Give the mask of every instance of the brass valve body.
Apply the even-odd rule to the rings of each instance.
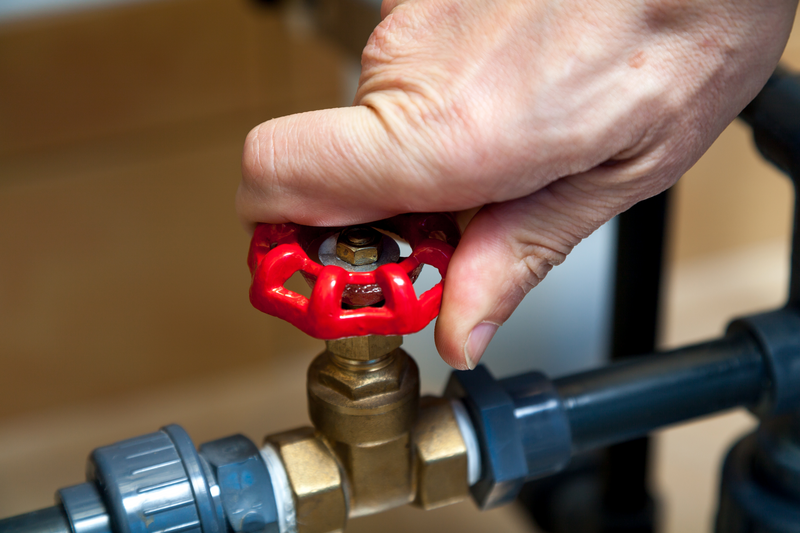
[[[327,350],[311,364],[308,374],[308,397],[310,418],[317,430],[325,437],[347,473],[350,486],[350,507],[349,516],[354,517],[375,513],[388,505],[394,507],[408,503],[413,500],[414,479],[410,466],[412,462],[411,433],[418,409],[419,391],[419,376],[416,364],[403,350],[397,348],[370,361],[359,361],[342,357],[335,353],[336,345],[333,341]]]
[[[449,401],[439,398],[419,398],[419,373],[416,363],[400,347],[403,338],[372,336],[329,341],[326,350],[313,361],[308,372],[308,396],[310,417],[316,431],[304,428],[268,437],[266,441],[274,446],[284,463],[292,490],[297,516],[298,533],[319,533],[342,530],[346,519],[376,513],[412,502],[427,509],[459,501],[468,496],[467,469],[467,449]]]

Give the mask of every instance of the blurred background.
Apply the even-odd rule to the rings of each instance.
[[[55,489],[82,481],[85,457],[94,447],[150,431],[173,421],[183,425],[197,443],[240,431],[259,443],[265,434],[305,424],[305,367],[323,345],[282,322],[253,310],[248,301],[247,236],[238,223],[233,207],[243,139],[251,127],[274,116],[350,104],[358,78],[360,50],[378,14],[358,7],[355,0],[319,0],[312,11],[306,3],[235,0],[1,0],[0,5],[0,517],[51,505]],[[734,123],[673,190],[669,216],[667,275],[663,285],[661,346],[672,347],[720,335],[730,317],[781,305],[788,280],[788,243],[793,197],[789,182],[759,159],[742,124]],[[499,332],[484,360],[498,377],[538,367],[555,376],[604,363],[608,350],[615,234],[612,222],[586,241],[528,297],[520,310]],[[721,455],[735,436],[753,425],[745,412],[738,412],[660,432],[657,440],[655,490],[663,500],[663,531],[709,531]],[[352,531],[427,529],[530,531],[530,524],[512,507],[481,514],[467,503],[427,513],[408,508],[352,522]],[[406,340],[406,349],[421,362],[424,389],[439,393],[450,369],[437,358],[430,328]],[[800,38],[792,36],[783,61],[800,69]]]

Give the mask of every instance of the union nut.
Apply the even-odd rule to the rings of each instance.
[[[357,266],[367,265],[377,262],[382,252],[382,245],[383,235],[376,230],[368,226],[353,226],[345,229],[341,232],[337,241],[336,250],[336,254],[338,258],[352,265]]]
[[[417,481],[417,492],[414,504],[427,510],[462,501],[469,496],[467,448],[458,425],[449,400],[444,398],[426,397],[420,398],[420,408],[414,433]]]
[[[266,443],[274,448],[284,465],[294,500],[298,533],[326,533],[343,531],[347,516],[347,503],[339,464],[325,444],[315,436],[314,428],[304,427],[266,437]]]
[[[199,450],[200,456],[206,461],[217,480],[220,490],[220,500],[231,530],[235,533],[279,533],[279,522],[275,497],[269,472],[256,446],[249,439],[239,434],[203,444]]]

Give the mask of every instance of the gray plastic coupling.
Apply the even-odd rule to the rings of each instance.
[[[57,498],[63,506],[69,520],[73,533],[112,533],[109,516],[104,503],[94,483],[88,482],[61,489],[57,492]]]
[[[96,449],[90,456],[87,477],[95,482],[106,504],[114,531],[118,533],[134,533],[156,531],[168,531],[172,533],[225,533],[226,529],[218,485],[195,449],[188,435],[179,425],[169,425],[157,432],[141,436]]]
[[[751,408],[752,412],[761,418],[795,412],[800,408],[800,359],[800,334],[800,315],[796,309],[787,308],[735,320],[729,325],[728,332],[747,331],[756,339],[761,349],[769,381],[769,387],[765,389],[765,393],[760,402]]]
[[[534,372],[500,381],[495,380],[484,366],[480,365],[474,370],[465,372],[453,371],[445,391],[445,396],[460,399],[470,416],[481,448],[481,477],[471,488],[473,498],[482,510],[507,503],[515,498],[525,481],[560,471],[567,465],[571,456],[571,436],[569,422],[560,398],[551,381],[541,373]]]
[[[204,444],[198,453],[188,435],[179,425],[169,425],[156,432],[96,449],[91,455],[88,470],[89,482],[58,491],[74,533],[137,533],[152,532],[185,533],[216,533],[239,532],[279,533],[276,504],[270,472],[257,447],[243,435],[235,435]]]
[[[240,434],[203,444],[200,448],[200,455],[210,466],[219,485],[222,505],[228,524],[234,533],[282,533],[271,472],[257,447],[248,439]]]

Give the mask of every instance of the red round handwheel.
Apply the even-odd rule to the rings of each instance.
[[[438,315],[447,268],[454,249],[460,237],[460,232],[454,218],[445,214],[405,214],[368,225],[394,233],[410,244],[412,255],[398,263],[385,264],[370,272],[351,272],[335,265],[324,266],[312,260],[307,252],[311,243],[318,243],[322,236],[338,232],[342,228],[319,228],[288,224],[261,224],[257,226],[252,239],[248,256],[248,264],[252,277],[250,300],[254,307],[266,313],[288,321],[309,335],[325,340],[364,335],[404,335],[419,331]],[[385,301],[382,307],[343,308],[344,290],[377,284]],[[431,265],[439,271],[443,280],[418,298],[411,283],[423,264]],[[306,279],[315,280],[310,299],[284,288],[284,284],[295,272],[302,272]]]

